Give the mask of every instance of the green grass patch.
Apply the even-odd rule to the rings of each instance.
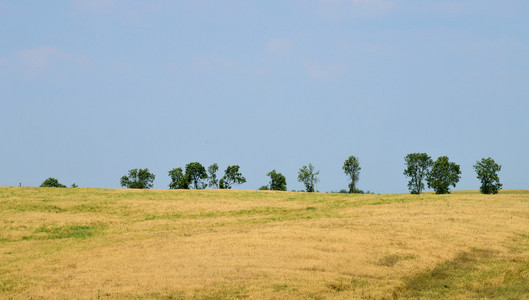
[[[249,297],[245,287],[241,286],[235,286],[233,287],[225,285],[215,285],[215,286],[195,291],[191,299],[207,299],[211,300],[224,299],[245,299]]]
[[[0,294],[3,292],[8,292],[15,291],[17,288],[19,284],[19,282],[15,280],[11,279],[0,278]]]
[[[428,271],[420,273],[406,279],[403,287],[395,291],[394,296],[400,298],[454,298],[462,296],[466,298],[491,298],[514,299],[525,299],[529,293],[529,258],[511,258],[507,259],[495,256],[494,252],[482,249],[473,249],[470,251],[461,253],[452,260],[443,263]]]
[[[378,260],[377,265],[381,266],[392,267],[396,265],[399,261],[404,260],[411,260],[415,258],[415,256],[411,255],[405,255],[405,256],[393,254],[389,254],[384,256]]]
[[[103,230],[103,225],[70,225],[57,227],[55,226],[42,225],[34,231],[32,235],[23,237],[24,240],[36,240],[59,239],[73,238],[76,239],[83,239],[91,237]]]
[[[8,209],[13,210],[19,212],[48,212],[61,213],[66,211],[65,209],[55,205],[45,204],[41,202],[25,201],[12,201],[12,200],[4,203],[4,209]]]
[[[330,282],[326,284],[326,288],[332,291],[336,292],[353,291],[357,290],[362,289],[368,284],[365,280],[354,278],[343,278],[332,282]]]

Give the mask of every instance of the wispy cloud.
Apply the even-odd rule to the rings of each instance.
[[[301,63],[305,72],[305,73],[310,79],[318,81],[325,81],[333,79],[340,75],[344,70],[344,65],[340,64],[319,64],[309,61],[305,61]]]
[[[350,16],[361,17],[374,17],[390,12],[395,6],[394,0],[299,0],[299,3],[302,4],[305,9],[311,10],[315,13],[326,18],[333,19],[339,19]]]
[[[44,69],[48,67],[55,61],[62,58],[65,58],[63,54],[55,48],[48,46],[40,46],[40,47],[29,49],[19,51],[17,55],[20,61],[23,66],[32,69]]]
[[[232,60],[228,59],[216,54],[212,55],[202,56],[197,56],[192,59],[193,63],[202,71],[208,71],[216,69],[230,69],[234,64]]]
[[[74,8],[78,10],[85,11],[89,11],[93,12],[100,11],[108,11],[112,9],[114,5],[114,1],[110,0],[74,0],[73,3]]]
[[[67,53],[51,46],[41,46],[29,49],[20,50],[14,55],[15,59],[16,65],[22,72],[33,74],[45,72],[57,65],[64,64],[75,67],[82,68],[88,67],[92,65],[92,61],[88,56],[84,55],[78,56]]]
[[[97,13],[110,14],[122,17],[135,19],[139,17],[159,10],[162,7],[153,1],[145,1],[133,2],[129,0],[73,0],[73,7],[75,11],[83,13]]]
[[[270,39],[267,44],[266,49],[266,53],[273,55],[277,55],[280,56],[286,54],[290,49],[292,44],[290,39]]]
[[[403,3],[402,6],[422,14],[429,14],[453,17],[459,17],[471,15],[474,15],[486,17],[494,17],[507,18],[522,14],[526,11],[527,5],[524,1],[512,0],[499,1],[491,0],[474,1],[472,0],[443,0],[441,1],[413,1],[410,3]]]
[[[383,53],[385,49],[382,45],[374,43],[359,41],[346,41],[341,43],[341,48],[348,53],[355,54],[361,54],[374,55],[378,54]]]
[[[10,12],[12,4],[9,4],[4,2],[0,2],[0,16],[2,15],[6,15]]]
[[[121,62],[117,62],[112,64],[112,70],[119,73],[128,73],[132,70],[130,65],[126,63]]]

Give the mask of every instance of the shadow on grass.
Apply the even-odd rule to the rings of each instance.
[[[35,230],[33,235],[28,236],[24,236],[22,240],[36,240],[59,239],[64,239],[68,238],[83,239],[91,237],[99,233],[104,229],[104,225],[71,225],[55,227],[51,226],[43,225]]]
[[[525,258],[507,258],[497,257],[493,251],[484,249],[473,249],[461,253],[451,260],[438,265],[434,268],[405,279],[403,286],[396,289],[393,294],[393,299],[406,298],[452,298],[456,297],[473,298],[525,299],[529,293],[529,260]]]

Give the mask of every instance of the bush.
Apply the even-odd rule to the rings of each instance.
[[[66,188],[66,186],[60,183],[59,182],[57,179],[51,177],[47,179],[39,186],[42,187],[51,187]]]

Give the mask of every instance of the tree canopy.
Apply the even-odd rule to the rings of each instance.
[[[149,189],[153,187],[153,182],[155,178],[155,175],[149,172],[148,168],[143,169],[132,169],[128,171],[128,176],[122,176],[120,182],[121,186],[129,188],[138,189]]]
[[[501,191],[502,185],[499,179],[497,172],[501,171],[501,165],[497,164],[493,159],[489,157],[490,158],[483,158],[479,161],[473,166],[477,174],[477,178],[481,181],[480,191],[484,194],[497,194],[500,189]]]
[[[206,169],[198,162],[192,162],[188,164],[187,163],[185,173],[188,178],[191,188],[191,186],[195,189],[204,189],[207,185],[204,180],[208,178],[206,171]]]
[[[350,156],[349,158],[345,160],[343,167],[343,169],[346,175],[350,177],[351,181],[349,185],[349,193],[354,193],[356,190],[356,182],[358,181],[361,168],[359,164],[358,158],[354,156]]]
[[[433,188],[436,194],[445,194],[449,193],[449,188],[451,184],[454,188],[455,187],[460,178],[461,171],[459,165],[453,162],[449,162],[449,158],[446,156],[440,156],[433,164],[433,166],[427,177],[428,188]]]
[[[208,167],[208,171],[209,177],[208,175],[209,181],[209,187],[215,188],[219,188],[219,181],[217,178],[216,172],[218,171],[218,165],[215,163]]]
[[[183,173],[183,169],[180,167],[173,169],[169,171],[169,175],[171,179],[171,183],[169,184],[169,188],[172,189],[189,189],[189,178]]]
[[[51,178],[47,178],[40,186],[41,187],[53,187],[66,188],[66,186],[60,183],[59,182],[57,179],[50,177]]]
[[[408,188],[411,194],[420,194],[425,187],[425,185],[423,181],[427,176],[433,164],[433,159],[425,153],[409,153],[405,158],[406,169],[404,171],[404,175],[411,178],[408,184]]]
[[[233,166],[228,166],[223,177],[220,179],[219,184],[219,188],[222,189],[231,189],[233,185],[237,184],[238,185],[242,184],[246,182],[246,180],[239,171],[240,166],[236,165],[231,165]]]
[[[287,185],[285,176],[278,172],[277,173],[275,169],[266,174],[270,177],[269,188],[269,190],[286,191],[287,189]]]
[[[303,166],[298,172],[298,181],[303,183],[305,185],[306,191],[307,192],[314,192],[315,190],[315,186],[318,180],[317,175],[319,175],[319,171],[314,172],[314,168],[310,162],[307,166]]]

